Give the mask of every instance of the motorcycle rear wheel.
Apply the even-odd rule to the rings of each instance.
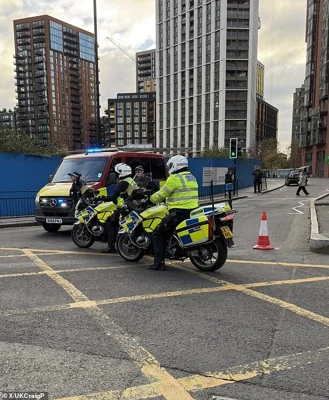
[[[123,259],[129,262],[136,262],[140,260],[144,257],[144,251],[133,244],[130,239],[127,233],[123,233],[118,235],[116,243],[116,247],[118,252]]]
[[[207,256],[190,256],[190,260],[193,265],[200,270],[207,272],[212,272],[217,270],[221,268],[225,264],[227,257],[227,247],[220,239],[216,239],[216,240],[210,243],[199,247],[207,250],[208,254]]]
[[[88,231],[86,226],[82,224],[77,224],[79,225],[74,225],[72,230],[71,235],[73,241],[76,245],[77,246],[81,248],[88,248],[92,246],[95,240],[94,236]]]

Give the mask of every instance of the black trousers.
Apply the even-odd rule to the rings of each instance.
[[[299,186],[297,190],[297,193],[295,194],[299,195],[300,191],[303,191],[305,195],[306,195],[310,194],[308,193],[305,186]]]
[[[119,217],[120,213],[117,209],[107,221],[106,223],[107,231],[108,247],[112,248],[115,244],[119,226]]]
[[[159,265],[164,263],[165,259],[165,254],[166,242],[170,237],[174,231],[177,225],[179,225],[183,221],[190,218],[190,212],[193,210],[179,209],[173,209],[167,217],[165,217],[156,229],[153,234],[152,240],[154,251],[154,265]]]
[[[256,194],[257,189],[256,191],[257,187],[258,189],[259,194],[261,191],[261,181],[257,182],[259,181],[254,181],[254,191]]]

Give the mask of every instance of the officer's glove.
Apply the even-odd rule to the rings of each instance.
[[[120,195],[121,198],[125,200],[126,199],[129,197],[127,193],[128,192],[121,192]]]

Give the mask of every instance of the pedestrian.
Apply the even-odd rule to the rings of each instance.
[[[168,171],[170,175],[165,184],[161,189],[151,196],[150,201],[155,204],[160,203],[166,200],[170,214],[164,218],[158,226],[155,231],[152,238],[154,251],[154,264],[146,269],[165,271],[165,254],[166,242],[170,237],[178,224],[189,218],[192,210],[198,208],[198,184],[196,179],[188,169],[188,161],[185,156],[177,155],[170,158],[167,163]]]
[[[262,173],[259,166],[256,166],[254,171],[252,174],[254,177],[253,184],[254,182],[254,193],[256,193],[258,188],[258,193],[261,193],[262,174]]]
[[[306,189],[307,176],[306,175],[305,171],[303,170],[300,175],[298,184],[299,186],[296,193],[297,196],[300,196],[300,194],[299,194],[302,189],[305,194],[305,195],[309,195],[309,193]]]
[[[81,191],[83,184],[83,182],[79,179],[81,178],[81,174],[77,172],[73,172],[68,174],[70,176],[72,184],[69,194],[72,199],[73,199],[75,203],[80,199],[81,195]]]

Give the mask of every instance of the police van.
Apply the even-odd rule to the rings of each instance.
[[[49,177],[49,183],[40,190],[37,195],[35,201],[35,218],[37,222],[41,224],[46,231],[51,232],[57,232],[62,225],[73,225],[76,220],[74,216],[75,203],[69,194],[72,183],[68,174],[73,172],[77,172],[81,174],[81,180],[91,187],[100,191],[100,196],[110,195],[113,190],[115,183],[110,181],[110,172],[113,172],[116,164],[121,163],[126,163],[134,170],[138,165],[142,165],[145,173],[150,173],[154,181],[158,183],[159,187],[163,185],[167,178],[167,171],[164,157],[159,154],[155,154],[151,152],[142,152],[110,150],[97,150],[93,149],[81,154],[76,154],[64,157],[54,174]]]

